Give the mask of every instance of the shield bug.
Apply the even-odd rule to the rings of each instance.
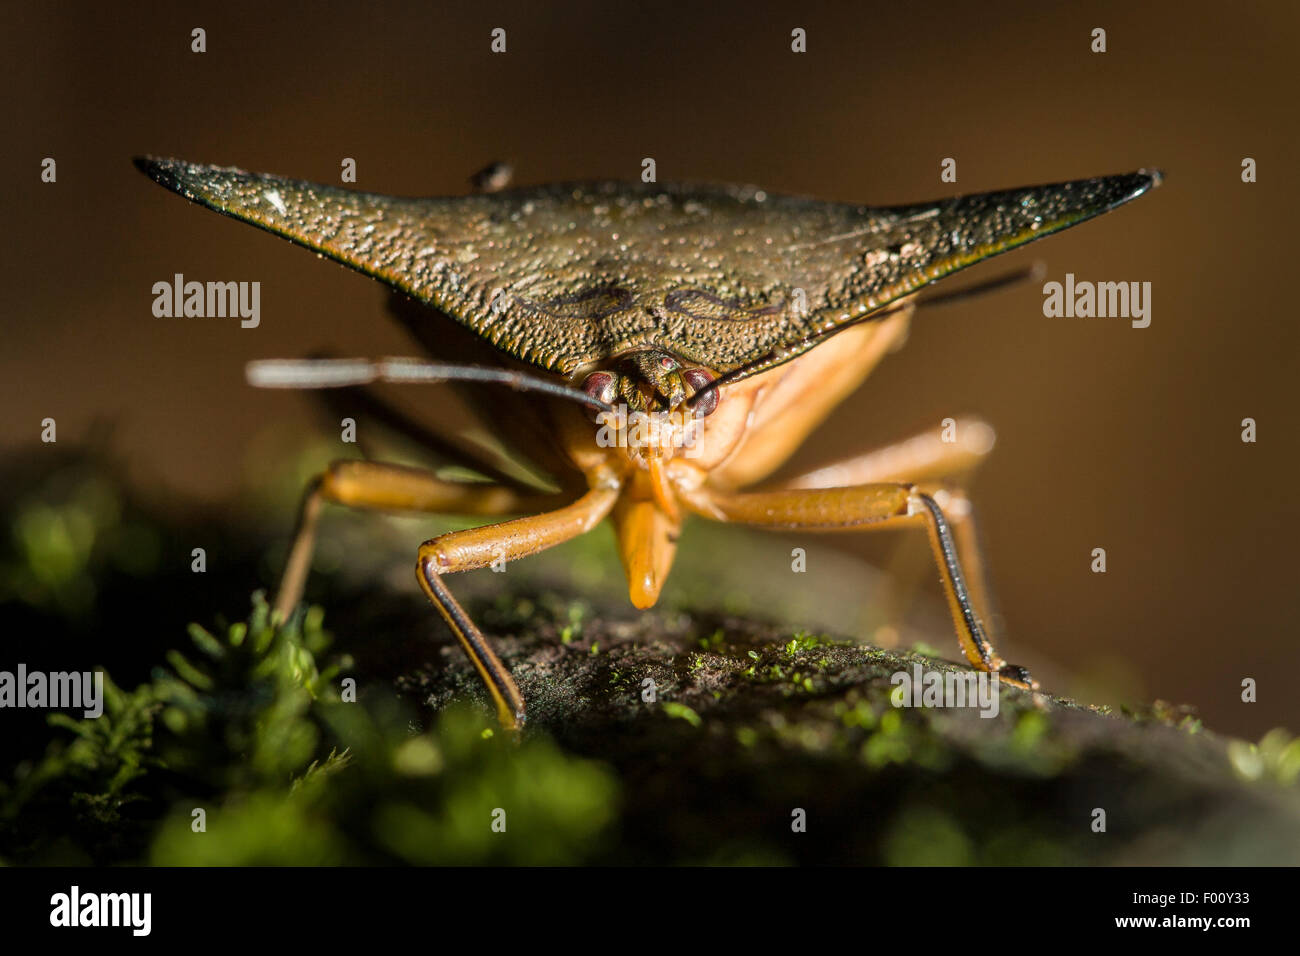
[[[195,202],[267,230],[383,281],[416,305],[399,313],[430,352],[446,359],[457,322],[489,360],[460,366],[412,359],[258,362],[249,366],[249,381],[261,386],[318,388],[381,381],[460,381],[512,386],[479,399],[491,430],[552,479],[550,486],[523,480],[483,450],[429,435],[493,482],[452,482],[430,472],[360,459],[335,463],[308,487],[274,608],[285,617],[300,603],[322,505],[516,518],[432,538],[418,549],[417,579],[480,673],[507,728],[523,723],[525,702],[507,670],[446,586],[447,575],[537,553],[612,519],[633,605],[654,605],[670,569],[681,524],[687,515],[776,529],[847,531],[914,526],[927,531],[962,650],[972,665],[1024,686],[1035,686],[1024,669],[1004,663],[989,640],[987,603],[968,500],[949,479],[964,474],[992,443],[987,425],[964,429],[974,441],[943,446],[909,443],[811,472],[772,489],[749,490],[773,473],[904,335],[921,288],[965,267],[1112,210],[1160,184],[1160,173],[1148,171],[882,208],[770,195],[754,188],[581,183],[501,191],[507,173],[495,166],[478,177],[480,192],[456,198],[396,198],[177,160],[148,158],[136,163],[151,179]]]

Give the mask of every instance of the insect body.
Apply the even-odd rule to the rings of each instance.
[[[524,702],[510,675],[445,585],[448,574],[535,554],[612,519],[633,605],[653,605],[672,566],[680,525],[688,514],[770,528],[833,531],[915,526],[928,532],[963,653],[974,666],[1031,687],[1029,674],[998,657],[987,634],[987,598],[975,551],[969,503],[953,484],[987,449],[990,430],[977,424],[964,430],[975,440],[938,450],[913,444],[850,459],[766,490],[748,491],[778,468],[904,335],[920,288],[964,267],[1109,211],[1160,183],[1153,171],[990,193],[904,207],[876,208],[767,195],[757,189],[575,184],[446,198],[401,199],[173,160],[141,159],[136,164],[154,180],[196,202],[259,226],[376,277],[427,308],[404,310],[411,328],[435,354],[444,354],[448,316],[492,350],[489,364],[465,367],[409,360],[253,363],[249,377],[256,385],[320,387],[386,381],[478,380],[510,383],[490,408],[491,426],[555,479],[548,489],[509,475],[478,451],[460,447],[465,463],[496,479],[494,483],[458,483],[415,469],[365,461],[338,462],[309,487],[277,600],[276,611],[286,616],[300,601],[321,506],[327,501],[363,508],[521,517],[433,538],[420,547],[416,577],[482,675],[506,727],[524,721]]]

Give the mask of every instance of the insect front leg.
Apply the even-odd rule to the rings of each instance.
[[[359,509],[398,512],[408,511],[470,515],[508,515],[556,507],[569,499],[555,495],[522,493],[512,489],[485,483],[448,482],[427,471],[410,467],[359,460],[336,461],[308,484],[301,505],[294,535],[273,608],[281,620],[285,620],[301,600],[312,558],[320,513],[325,503],[335,503]]]
[[[910,483],[873,483],[847,487],[730,494],[698,489],[683,495],[691,510],[714,520],[747,524],[770,529],[827,531],[880,530],[921,526],[927,530],[962,651],[973,666],[994,673],[1021,686],[1036,686],[1023,668],[1008,664],[995,652],[973,603],[949,522],[933,497]]]
[[[523,698],[509,673],[477,627],[450,593],[442,579],[447,574],[484,567],[498,561],[510,561],[537,553],[571,539],[591,529],[608,515],[619,495],[619,484],[612,482],[592,488],[575,503],[551,512],[443,535],[425,542],[418,551],[417,578],[426,594],[439,611],[473,663],[494,701],[500,722],[506,729],[518,729],[526,718]]]
[[[996,636],[994,596],[988,582],[973,507],[966,488],[972,476],[993,448],[996,436],[991,426],[978,419],[959,419],[952,423],[952,441],[942,441],[933,431],[809,471],[782,483],[782,489],[821,489],[882,482],[911,482],[935,499],[949,522],[972,601],[989,636]],[[923,569],[910,549],[905,549],[905,558],[897,562],[895,577],[901,581],[898,590],[905,595],[913,590]],[[907,597],[899,597],[891,619],[900,620]]]

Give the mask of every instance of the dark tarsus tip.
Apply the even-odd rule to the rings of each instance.
[[[1022,666],[1018,665],[1006,664],[1001,667],[999,671],[1000,676],[1008,678],[1033,686],[1034,682],[1028,670]]]

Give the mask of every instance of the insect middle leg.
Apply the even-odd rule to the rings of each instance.
[[[971,597],[949,521],[932,496],[909,483],[873,483],[846,487],[727,494],[700,489],[683,494],[689,508],[706,517],[772,529],[833,531],[889,529],[922,526],[927,530],[962,650],[973,666],[994,673],[1021,686],[1034,686],[1025,669],[1007,663],[995,652]]]

